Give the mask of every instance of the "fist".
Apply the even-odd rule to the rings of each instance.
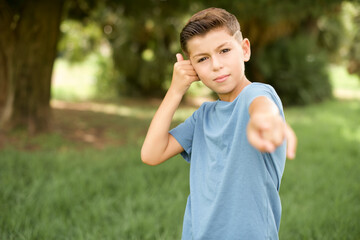
[[[182,55],[178,53],[179,54],[176,54],[177,61],[174,65],[173,74],[172,80],[170,88],[175,90],[177,92],[184,94],[188,89],[192,83],[199,80],[198,76],[190,61],[191,60],[184,60]]]
[[[257,149],[262,152],[273,152],[276,148],[282,144],[284,140],[287,140],[287,157],[292,160],[295,156],[297,141],[296,135],[292,129],[284,121],[280,115],[268,114],[256,114],[250,118],[247,128],[247,134],[249,143]]]

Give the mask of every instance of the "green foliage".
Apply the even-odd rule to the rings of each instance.
[[[103,124],[108,130],[121,137],[127,144],[100,150],[89,147],[76,148],[73,143],[56,134],[36,136],[27,140],[33,144],[39,144],[37,148],[25,151],[17,149],[10,145],[0,151],[0,239],[47,239],[115,239],[180,239],[182,220],[188,193],[189,167],[179,156],[159,166],[152,167],[142,164],[140,160],[140,146],[150,118],[129,118],[113,114],[97,116],[89,113],[84,115],[80,125],[91,122],[95,125]],[[287,162],[280,192],[283,207],[280,231],[280,239],[356,239],[360,234],[360,224],[358,220],[360,213],[359,157],[360,129],[358,123],[360,108],[358,101],[339,102],[330,101],[318,105],[286,109],[287,120],[294,128],[298,135],[299,145],[296,160]],[[70,126],[80,121],[72,118],[77,114],[73,113],[66,116]],[[181,108],[179,112],[189,116],[188,109]],[[23,136],[18,134],[17,139],[27,144]],[[134,107],[141,110],[144,104],[139,104]],[[113,131],[121,126],[124,131]],[[156,111],[154,107],[148,110]],[[78,113],[85,114],[83,110]]]
[[[320,31],[319,34],[319,43],[323,48],[329,52],[329,54],[332,58],[332,62],[336,62],[339,63],[339,60],[342,60],[344,56],[340,57],[341,53],[344,53],[349,44],[347,41],[349,40],[349,37],[345,35],[346,33],[346,28],[341,18],[340,14],[332,14],[327,16],[322,16],[318,21],[318,26]]]
[[[285,38],[278,41],[269,46],[254,57],[256,63],[264,77],[264,82],[271,84],[277,91],[280,97],[285,105],[300,104],[307,104],[320,101],[330,97],[332,93],[328,74],[327,73],[327,61],[326,54],[317,47],[314,37],[310,35],[302,35],[291,38]]]
[[[351,21],[353,24],[353,29],[352,34],[353,32],[352,39],[352,43],[349,50],[348,55],[349,59],[348,66],[348,71],[351,73],[358,74],[356,75],[360,76],[360,48],[359,44],[360,40],[360,4],[359,2],[356,6],[355,4],[352,6],[348,6],[348,11],[353,14],[351,14],[353,21]]]
[[[82,23],[77,21],[71,20],[67,20],[61,23],[61,29],[62,37],[60,40],[58,46],[59,55],[63,58],[67,59],[71,63],[79,62],[83,61],[100,46],[102,38],[103,38],[101,30],[98,25],[94,22]]]
[[[97,62],[98,70],[96,74],[96,92],[95,97],[98,99],[104,99],[102,100],[111,99],[116,99],[118,95],[117,86],[121,85],[120,84],[114,81],[119,80],[120,77],[115,76],[120,73],[119,72],[114,70],[114,66],[112,57],[101,55],[103,54],[98,54],[97,57]]]
[[[360,76],[360,45],[358,44],[360,41],[360,27],[358,27],[358,28],[356,31],[356,35],[354,36],[354,40],[352,46],[350,47],[348,56],[349,58],[348,67],[348,71],[351,73],[358,74],[356,75]],[[360,22],[359,20],[359,24],[360,26]]]
[[[331,63],[342,64],[348,64],[350,74],[351,73],[355,73],[359,70],[360,71],[360,51],[358,42],[360,41],[360,7],[359,3],[344,1],[335,12],[321,16],[318,21],[319,35],[319,44],[328,51],[331,58]]]
[[[103,23],[105,29],[109,29],[106,35],[113,49],[113,58],[115,74],[114,84],[120,95],[145,96],[161,96],[164,92],[163,83],[172,76],[169,67],[175,60],[175,52],[179,49],[178,45],[173,45],[177,40],[177,27],[180,20],[174,16],[174,10],[168,8],[166,3],[146,3],[147,8],[142,9],[122,8],[120,7],[113,9],[104,6],[98,17]]]
[[[325,48],[329,53],[326,62],[341,63],[344,59],[349,60],[349,71],[356,72],[358,68],[358,55],[357,33],[358,25],[356,21],[359,11],[358,3],[354,1],[330,0],[326,2],[307,0],[301,2],[264,0],[260,1],[206,1],[202,0],[192,1],[137,1],[137,5],[132,1],[120,1],[110,0],[102,2],[78,0],[75,4],[68,4],[69,16],[77,18],[87,16],[81,25],[70,21],[65,21],[62,28],[64,33],[63,40],[60,45],[62,55],[71,60],[81,60],[90,51],[97,51],[106,37],[111,47],[111,61],[106,60],[103,56],[99,62],[101,66],[98,78],[99,94],[111,90],[119,95],[142,96],[162,96],[171,77],[172,67],[175,60],[175,53],[180,51],[178,36],[183,25],[192,14],[202,9],[213,6],[225,8],[235,14],[241,23],[244,36],[251,40],[253,56],[273,54],[280,55],[275,53],[277,47],[291,48],[290,45],[302,47],[315,47],[306,38],[304,45],[298,42],[290,43],[293,39],[302,38],[295,36],[307,32],[319,35],[317,40],[318,44],[317,48]],[[293,96],[296,101],[286,99],[285,102],[306,104],[326,98],[329,94],[329,85],[324,82],[324,90],[309,90],[313,87],[319,88],[307,80],[297,82],[298,94]],[[306,61],[302,60],[300,64],[304,71],[301,76],[305,79],[314,79],[327,78],[322,72],[325,64],[322,54],[306,52],[307,56],[296,56],[299,59],[308,57]],[[271,70],[274,61],[266,57],[261,61],[261,66],[249,64],[247,71],[252,80],[257,81],[272,78],[278,69]],[[290,61],[297,62],[288,57],[277,57],[277,68],[287,69]],[[311,71],[311,64],[315,70],[318,64],[320,71]],[[293,88],[290,86],[283,86],[284,90]],[[285,82],[294,82],[289,77]],[[312,61],[313,56],[315,60],[310,64],[304,64]],[[320,84],[322,80],[314,80]],[[281,76],[286,79],[286,74]],[[309,72],[310,76],[304,76]],[[292,95],[291,91],[286,95]]]

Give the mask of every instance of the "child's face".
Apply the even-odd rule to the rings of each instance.
[[[191,63],[203,83],[218,94],[221,100],[226,101],[233,101],[245,85],[249,83],[244,74],[244,63],[250,59],[250,43],[246,38],[240,42],[233,37],[223,28],[212,30],[203,36],[196,36],[189,40],[187,44]]]

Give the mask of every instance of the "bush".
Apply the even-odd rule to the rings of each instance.
[[[315,37],[303,35],[299,35],[294,37],[288,37],[275,42],[259,52],[255,58],[255,63],[263,76],[265,82],[273,86],[276,90],[285,105],[302,105],[321,101],[332,96],[332,89],[330,83],[330,79],[327,73],[327,58],[325,52],[320,50],[316,43]]]

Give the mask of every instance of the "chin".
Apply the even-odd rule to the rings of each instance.
[[[218,94],[223,95],[224,95],[232,93],[234,90],[234,88],[232,88],[226,87],[228,88],[224,88],[218,89],[220,88],[216,89],[214,89],[212,90]]]

